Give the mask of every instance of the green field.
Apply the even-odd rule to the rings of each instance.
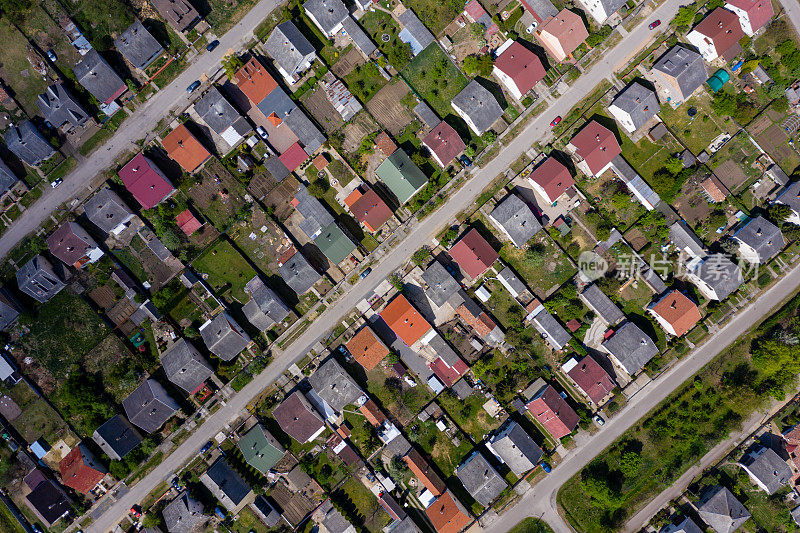
[[[205,250],[203,254],[193,262],[194,268],[200,273],[208,274],[208,282],[218,294],[229,294],[231,298],[245,304],[250,298],[244,291],[245,284],[257,274],[241,254],[226,240],[219,240],[217,243]]]
[[[434,43],[423,50],[400,74],[420,97],[424,99],[441,118],[454,113],[450,103],[453,98],[468,84],[468,80],[440,48],[438,44]]]

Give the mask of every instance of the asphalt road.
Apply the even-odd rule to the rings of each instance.
[[[800,33],[800,3],[796,0],[779,0],[787,15],[788,15],[791,22],[797,32]]]
[[[22,214],[0,238],[0,258],[4,257],[27,235],[37,230],[59,206],[85,194],[87,188],[92,189],[91,181],[110,167],[119,156],[128,152],[132,154],[141,149],[135,142],[152,133],[160,120],[169,114],[170,109],[182,110],[190,103],[190,96],[186,90],[191,83],[213,73],[217,70],[224,55],[230,50],[240,50],[252,36],[255,29],[283,0],[262,0],[233,28],[220,38],[220,45],[210,52],[206,51],[196,56],[186,70],[170,84],[157,92],[126,119],[111,139],[90,155],[87,159],[83,159],[73,171],[66,175],[62,184],[56,189],[47,189],[42,196],[27,209]]]

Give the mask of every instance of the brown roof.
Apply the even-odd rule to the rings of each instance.
[[[428,517],[431,521],[437,533],[457,533],[464,529],[471,521],[471,519],[461,504],[453,497],[452,493],[448,491],[440,496],[427,508],[426,513]]]
[[[597,405],[614,389],[615,385],[608,373],[599,365],[595,359],[587,355],[574,366],[567,374],[592,401]]]
[[[283,431],[300,443],[306,442],[325,425],[322,420],[300,391],[295,391],[273,410],[273,415]]]
[[[545,77],[546,72],[538,56],[519,42],[515,40],[495,61],[494,66],[511,78],[514,82],[520,92],[524,94],[531,90],[535,85]]]
[[[693,29],[711,40],[718,55],[721,56],[738,42],[744,35],[738,16],[734,13],[722,7],[718,7],[703,19],[703,20]]]
[[[179,164],[182,168],[188,172],[193,172],[212,155],[207,150],[188,129],[184,124],[181,124],[165,137],[162,139],[162,144],[169,156]]]
[[[359,364],[360,364],[367,370],[371,370],[385,357],[389,354],[389,350],[385,344],[379,339],[370,327],[366,325],[351,339],[346,344],[347,348]]]
[[[592,174],[596,175],[609,163],[617,156],[621,154],[621,148],[616,138],[612,132],[594,120],[588,124],[576,135],[571,139],[570,144],[574,146],[578,155],[585,160]]]
[[[388,135],[385,131],[381,131],[375,138],[374,143],[387,157],[394,153],[397,149],[396,145]]]
[[[473,279],[477,278],[485,272],[498,259],[499,255],[479,232],[474,228],[468,232],[449,250],[449,254],[458,265],[464,273]]]
[[[88,236],[84,230],[74,222],[68,221],[63,224],[52,233],[47,239],[48,248],[53,255],[67,265],[79,267],[85,264],[87,253],[95,247],[95,243],[85,240],[84,236]]]
[[[371,398],[359,408],[361,412],[370,423],[371,424],[376,427],[381,426],[387,419],[383,413]]]
[[[428,149],[434,152],[443,165],[447,165],[460,153],[465,150],[465,144],[456,131],[446,121],[441,121],[438,125],[434,127],[428,135],[422,141]]]
[[[697,305],[681,292],[677,290],[673,290],[664,296],[661,300],[651,307],[651,311],[658,315],[666,321],[671,324],[677,336],[681,336],[690,330],[701,319],[701,315]]]
[[[726,195],[724,191],[724,186],[717,177],[712,175],[702,182],[701,185],[710,198],[716,202],[724,202]]]
[[[412,448],[403,459],[417,479],[435,496],[441,495],[445,490],[445,483],[431,467],[428,463],[417,450]]]
[[[573,12],[566,9],[564,9],[555,16],[546,21],[539,29],[540,32],[545,32],[555,37],[559,42],[564,52],[568,55],[572,53],[575,49],[583,43],[588,36],[588,32],[580,16]]]
[[[64,485],[84,494],[88,494],[105,476],[105,473],[94,468],[94,459],[89,454],[88,449],[82,443],[74,448],[60,461],[59,466],[60,474]]]
[[[382,200],[375,190],[370,188],[356,199],[354,199],[350,208],[353,215],[359,222],[364,224],[367,229],[371,232],[377,232],[392,216],[392,211],[388,205]],[[348,200],[351,200],[349,195]]]
[[[321,153],[314,158],[313,161],[314,166],[319,170],[321,170],[325,168],[329,163],[325,155]]]
[[[566,166],[553,157],[549,157],[531,172],[528,178],[543,188],[547,194],[549,200],[554,201],[559,197],[570,187],[574,184],[574,180]]]
[[[478,316],[474,316],[466,306],[462,304],[456,310],[459,316],[461,316],[468,325],[473,328],[477,334],[483,337],[488,335],[495,329],[496,325],[484,311]]]

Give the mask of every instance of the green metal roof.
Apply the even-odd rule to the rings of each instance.
[[[238,445],[246,462],[264,475],[283,457],[285,451],[275,439],[260,424],[256,424],[239,440]]]
[[[337,265],[345,259],[355,250],[356,246],[343,232],[334,222],[323,229],[319,236],[314,239],[314,242],[332,264]]]
[[[414,164],[406,153],[401,149],[397,149],[394,153],[381,164],[376,170],[376,175],[391,191],[397,198],[401,205],[407,202],[422,188],[427,184],[428,180],[427,176]]]

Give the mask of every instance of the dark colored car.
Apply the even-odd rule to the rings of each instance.
[[[459,160],[464,167],[468,168],[472,166],[472,163],[470,159],[465,155],[460,155]]]
[[[364,279],[372,272],[372,268],[370,267],[369,267],[365,269],[359,276],[360,279]]]
[[[658,27],[661,23],[660,19],[657,19],[648,26],[650,30],[652,30]]]
[[[201,449],[199,453],[204,454],[210,450],[213,446],[213,442],[212,441],[208,441]]]
[[[541,465],[543,469],[546,473],[550,473],[551,472],[551,468],[549,464],[546,462],[542,462]]]
[[[561,122],[562,118],[561,116],[557,116],[550,124],[551,127],[555,127],[557,125]]]
[[[190,93],[194,92],[196,90],[200,87],[201,83],[198,79],[187,87],[187,92]]]
[[[211,51],[215,49],[220,43],[219,40],[214,40],[206,46],[207,51]]]

